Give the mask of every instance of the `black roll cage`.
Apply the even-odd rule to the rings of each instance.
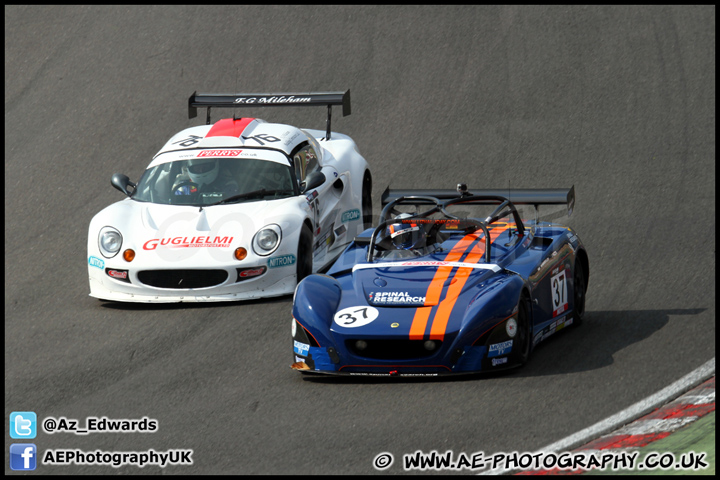
[[[512,214],[516,224],[518,235],[523,236],[525,231],[525,227],[515,206],[508,198],[498,195],[482,195],[464,194],[459,197],[444,201],[432,196],[411,195],[401,196],[394,199],[384,207],[381,213],[378,226],[374,230],[371,236],[366,259],[369,263],[373,261],[377,235],[391,224],[396,223],[420,223],[449,224],[456,225],[458,230],[464,230],[468,233],[482,229],[485,240],[485,262],[490,263],[491,256],[490,252],[491,246],[488,226],[499,219]],[[455,205],[464,203],[483,204],[491,204],[495,202],[499,202],[498,206],[484,221],[473,218],[459,218],[447,212],[446,208]],[[403,219],[389,218],[393,211],[397,212],[394,207],[401,204],[410,205],[416,205],[435,204],[431,209]],[[446,219],[428,219],[424,217],[440,212],[444,215]]]

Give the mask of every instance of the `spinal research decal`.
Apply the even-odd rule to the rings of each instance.
[[[368,301],[374,305],[398,305],[415,306],[424,305],[425,301],[425,296],[414,296],[407,292],[400,291],[386,292],[372,292],[368,294]]]

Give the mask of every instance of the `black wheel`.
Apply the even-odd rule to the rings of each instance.
[[[313,260],[312,253],[312,247],[313,237],[311,229],[305,224],[303,224],[298,246],[297,271],[297,283],[312,273]]]
[[[517,358],[520,365],[524,365],[528,360],[530,356],[532,337],[531,316],[530,311],[529,302],[526,296],[522,295],[518,304],[518,313],[517,317],[518,331],[515,339],[520,349],[517,353]]]
[[[583,319],[585,312],[585,298],[587,288],[584,273],[583,265],[580,259],[576,259],[574,271],[573,284],[574,297],[573,312],[573,322],[576,326],[582,324]]]
[[[364,230],[372,226],[372,181],[370,172],[366,171],[363,179],[362,196],[362,204],[363,226]]]

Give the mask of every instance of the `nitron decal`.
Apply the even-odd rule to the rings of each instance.
[[[89,265],[102,269],[104,269],[104,261],[98,257],[90,256],[88,260]]]
[[[274,268],[288,266],[295,264],[297,258],[292,254],[291,254],[270,258],[267,263],[269,268]]]
[[[359,209],[355,209],[344,212],[341,217],[341,222],[343,223],[359,219],[361,216]]]

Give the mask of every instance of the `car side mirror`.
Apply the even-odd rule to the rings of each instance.
[[[320,171],[314,171],[307,176],[305,182],[301,182],[301,193],[314,189],[322,185],[326,180],[326,176]]]
[[[130,181],[126,175],[117,173],[112,175],[111,181],[111,185],[115,188],[124,193],[125,195],[130,196],[132,192],[128,191],[128,186],[133,187],[133,192],[136,186],[137,185]]]

